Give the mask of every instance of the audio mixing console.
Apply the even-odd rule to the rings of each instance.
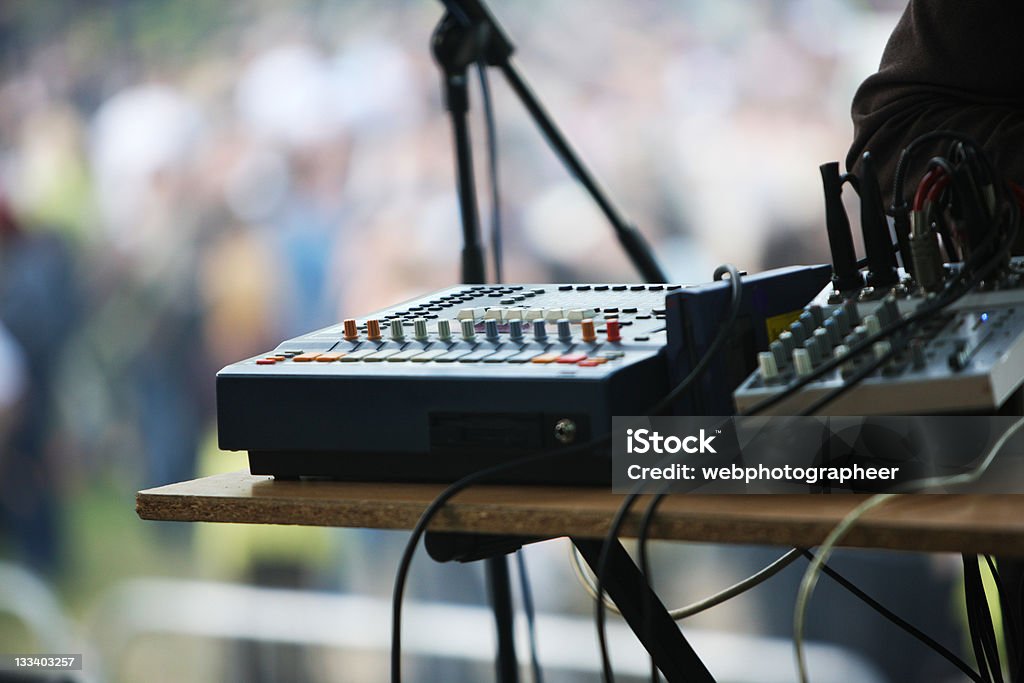
[[[221,449],[249,451],[251,472],[282,477],[317,476],[361,480],[447,481],[513,457],[599,438],[610,433],[612,415],[642,415],[668,393],[670,377],[681,376],[699,356],[728,310],[727,282],[696,286],[661,284],[567,284],[458,286],[286,341],[271,352],[227,366],[217,376],[218,429]],[[786,268],[744,278],[744,330],[764,329],[764,317],[799,310],[830,276],[828,266]],[[554,483],[606,483],[609,479],[608,466],[595,466],[592,453],[575,460],[562,459],[540,471],[515,473],[503,480]],[[764,331],[739,347],[752,351],[768,346]],[[717,392],[726,399],[739,380],[718,383]],[[666,360],[665,345],[674,350]]]
[[[1020,409],[1009,402],[1024,381],[1024,288],[1018,270],[1024,261],[1014,258],[1014,269],[992,288],[968,294],[934,316],[913,327],[908,343],[888,362],[824,408],[821,414],[838,415],[930,414],[968,414]],[[865,290],[860,297],[842,299],[829,284],[769,349],[757,355],[759,368],[735,391],[735,402],[740,413],[785,390],[786,386],[836,355],[842,355],[851,345],[915,311],[925,299],[908,279],[883,297]],[[767,410],[765,414],[796,414],[822,396],[840,386],[861,367],[871,361],[870,352],[808,384],[792,397]],[[891,349],[890,341],[878,341],[871,350],[880,356]]]

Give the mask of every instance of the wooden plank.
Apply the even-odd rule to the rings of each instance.
[[[275,481],[270,477],[234,472],[142,491],[137,494],[137,512],[143,519],[399,529],[410,529],[443,485],[358,483],[326,481]],[[850,534],[843,545],[919,551],[949,551],[1024,556],[1024,495],[926,495],[904,495],[868,513]],[[857,495],[812,496],[750,495],[675,495],[664,501],[652,530],[652,538],[693,541],[808,546],[818,545],[837,522],[865,497]],[[602,537],[623,496],[601,489],[553,487],[477,486],[460,494],[434,519],[433,530],[536,536]],[[646,500],[641,500],[623,535],[634,533]]]

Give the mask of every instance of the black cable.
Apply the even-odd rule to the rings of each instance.
[[[957,655],[937,641],[887,608],[828,565],[824,564],[821,570],[842,587],[892,623],[923,643],[955,666],[976,683],[983,683],[982,677]],[[813,560],[815,555],[804,548],[803,553],[808,560]]]
[[[713,279],[720,280],[727,272],[730,276],[731,295],[728,317],[707,350],[685,378],[657,404],[647,414],[657,415],[665,409],[697,379],[701,376],[730,335],[737,319],[742,301],[742,277],[736,267],[726,264],[716,269]],[[625,518],[628,514],[639,495],[635,490],[623,502],[612,521],[611,525],[603,543],[596,570],[596,585],[597,599],[595,603],[595,618],[602,663],[603,678],[608,683],[613,683],[614,677],[608,648],[606,628],[606,616],[603,587],[612,545],[617,539]],[[670,460],[676,456],[668,456],[665,461]]]
[[[527,467],[545,460],[569,456],[598,447],[611,439],[610,435],[592,441],[562,448],[534,453],[514,460],[506,461],[466,475],[444,489],[426,508],[413,528],[402,555],[396,575],[392,601],[391,681],[395,683],[401,683],[401,629],[402,607],[405,588],[414,553],[429,524],[441,509],[456,495],[472,485],[522,467]]]
[[[524,554],[521,549],[515,553],[517,561],[522,599],[528,627],[528,639],[532,674],[534,683],[543,683],[543,677],[538,654],[536,620],[535,605]]]
[[[486,65],[482,62],[478,62],[477,67],[483,104],[488,158],[488,169],[491,200],[491,231],[490,239],[493,257],[494,275],[494,282],[503,283],[503,269],[502,265],[503,253],[500,192],[500,185],[498,179],[498,159],[497,136],[494,110]]]
[[[995,643],[995,637],[984,589],[981,579],[977,556],[962,554],[962,560],[964,569],[965,603],[967,609],[969,629],[976,659],[983,678],[994,683],[1002,683],[1001,667]]]

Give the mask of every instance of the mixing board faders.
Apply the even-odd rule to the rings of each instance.
[[[252,473],[295,476],[446,481],[518,454],[589,440],[607,433],[613,415],[637,414],[649,408],[667,391],[665,297],[681,285],[598,284],[459,286],[284,342],[273,351],[223,368],[217,378],[218,427],[221,448],[249,451]],[[581,481],[581,472],[565,462],[564,481]],[[557,467],[545,471],[545,481],[559,482]],[[594,483],[607,479],[601,468],[594,468]]]

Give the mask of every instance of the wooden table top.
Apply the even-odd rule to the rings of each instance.
[[[280,481],[239,471],[145,490],[137,493],[137,512],[142,519],[397,529],[411,529],[429,502],[444,488],[440,485],[319,481]],[[919,551],[949,551],[1024,556],[1024,495],[928,495],[902,495],[865,515],[843,542],[848,546]],[[766,544],[807,547],[819,544],[835,524],[865,496],[857,495],[690,495],[673,495],[664,501],[651,531],[651,538],[708,542]],[[605,489],[479,485],[459,494],[435,517],[431,530],[554,537],[561,536],[602,537],[623,497]],[[634,533],[646,501],[640,501],[623,534]]]

